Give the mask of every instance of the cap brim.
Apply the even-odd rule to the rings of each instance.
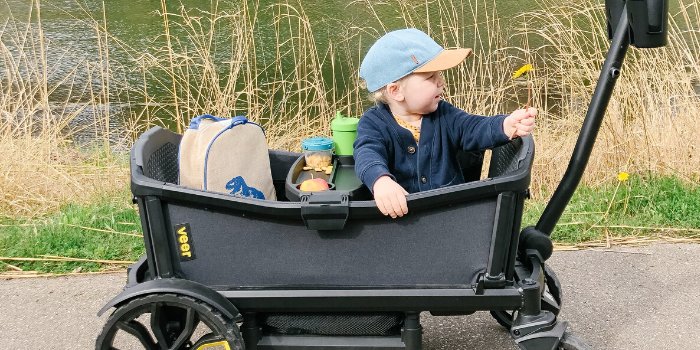
[[[463,49],[443,50],[440,54],[430,61],[418,69],[414,70],[414,72],[429,72],[445,70],[456,66],[459,64],[470,55],[472,54],[472,49],[466,48],[468,49]]]

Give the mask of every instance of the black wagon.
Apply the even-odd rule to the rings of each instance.
[[[280,201],[250,199],[178,186],[177,152],[182,136],[156,126],[142,135],[131,150],[131,189],[140,212],[146,255],[129,268],[127,287],[98,313],[115,308],[97,339],[96,350],[120,349],[122,337],[144,349],[245,349],[251,350],[336,349],[396,349],[417,350],[422,348],[421,311],[437,316],[465,315],[488,310],[508,331],[521,349],[589,349],[587,344],[566,331],[567,323],[557,319],[562,303],[562,290],[555,273],[544,263],[553,251],[549,237],[582,176],[629,44],[645,48],[665,45],[667,1],[639,0],[606,0],[606,7],[611,45],[566,174],[536,226],[521,230],[522,209],[528,194],[535,143],[532,137],[519,138],[493,151],[488,177],[480,181],[483,153],[461,153],[459,161],[467,182],[459,185],[407,195],[410,214],[396,221],[383,216],[354,172],[352,156],[334,156],[333,172],[326,177],[332,188],[322,192],[300,192],[296,186],[305,178],[303,154],[269,150],[273,181]]]

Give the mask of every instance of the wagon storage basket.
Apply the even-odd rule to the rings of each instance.
[[[264,332],[270,334],[303,335],[301,334],[335,336],[388,336],[400,334],[404,314],[395,312],[371,313],[364,313],[355,312],[351,313],[274,313],[266,314],[261,317],[261,322]]]

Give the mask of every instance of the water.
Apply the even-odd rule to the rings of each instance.
[[[41,2],[41,23],[44,36],[57,46],[67,49],[71,56],[88,60],[100,57],[96,45],[97,35],[91,24],[90,17],[102,24],[105,19],[108,33],[136,51],[145,52],[164,43],[158,39],[164,32],[163,19],[160,15],[161,5],[159,1],[147,0],[110,0],[105,2],[96,0],[50,0]],[[311,23],[314,39],[320,52],[325,52],[328,48],[328,41],[339,42],[343,39],[337,31],[336,21],[340,21],[364,28],[369,32],[379,33],[385,31],[365,4],[353,1],[323,0],[304,0],[301,4]],[[256,6],[261,10],[257,12],[259,26],[256,30],[256,44],[261,47],[261,58],[273,59],[274,51],[268,49],[275,46],[274,19],[276,1],[263,0]],[[374,8],[377,17],[381,19],[387,31],[406,27],[399,8],[394,4],[384,5],[375,1]],[[4,0],[0,5],[0,23],[4,23],[9,16],[26,22],[31,8],[27,0]],[[195,15],[203,15],[212,10],[212,4],[205,1],[191,0],[166,1],[168,12],[178,13],[181,4]],[[523,0],[500,1],[497,6],[498,13],[504,16],[514,15],[522,9]],[[133,58],[126,55],[123,50],[114,49],[110,51],[110,56],[115,60],[127,64]],[[217,8],[219,12],[234,12],[241,6],[237,3],[220,1]],[[430,3],[423,12],[427,11],[434,22],[438,20],[437,3]],[[62,70],[56,70],[57,76],[68,72],[71,67],[69,63]],[[492,10],[491,3],[485,2],[487,12]],[[371,42],[367,41],[364,45],[363,52],[368,48]],[[419,13],[416,21],[425,20],[426,16],[421,19]],[[170,26],[171,31],[177,31],[177,27]],[[32,9],[35,19],[36,9]],[[222,61],[229,57],[221,57]]]
[[[110,68],[114,73],[112,87],[144,85],[141,72],[135,68],[134,58],[129,52],[148,52],[165,45],[163,39],[164,27],[160,2],[151,0],[111,0],[103,2],[96,0],[52,0],[41,2],[41,23],[44,36],[56,47],[64,49],[48,51],[48,61],[54,63],[49,85],[60,85],[52,96],[56,99],[55,108],[64,114],[73,112],[79,114],[70,128],[77,131],[74,137],[81,144],[99,137],[99,128],[94,119],[109,110],[113,116],[109,121],[115,143],[124,136],[117,131],[131,127],[124,122],[141,113],[138,106],[144,102],[133,96],[119,96],[120,103],[113,103],[103,108],[80,108],[80,104],[88,98],[87,94],[76,95],[74,87],[98,84],[98,68],[84,69],[83,61],[101,62],[105,54],[98,49],[98,34],[91,26],[93,22],[85,19],[91,17],[101,24],[106,23],[108,33],[130,50],[124,50],[110,40],[109,60],[119,63]],[[437,1],[422,4],[408,11],[397,2],[380,3],[374,0],[372,10],[362,1],[316,0],[303,0],[302,6],[309,20],[319,54],[327,53],[329,42],[343,42],[343,28],[350,24],[375,36],[387,30],[405,28],[407,15],[421,27],[430,21],[430,27],[439,32],[440,20],[446,18],[438,12],[440,5]],[[256,49],[259,65],[264,67],[275,59],[276,38],[274,24],[275,9],[279,2],[266,0],[259,3],[248,2],[250,7],[257,7]],[[523,11],[530,11],[537,7],[534,1],[521,0],[491,1],[466,1],[453,3],[458,6],[467,6],[471,3],[481,7],[478,13],[491,13],[495,10],[501,20],[508,20]],[[6,0],[0,6],[0,24],[11,18],[27,21],[30,8],[27,0]],[[206,17],[206,13],[214,10],[211,3],[195,0],[167,0],[167,12],[178,13],[181,5],[191,10],[190,14]],[[167,84],[157,84],[152,80],[163,77],[151,77],[146,85],[156,104],[170,95]],[[347,76],[357,73],[339,62],[340,69],[323,71],[323,78],[328,86],[336,73],[338,80],[347,80]],[[226,47],[213,50],[215,61],[224,67],[230,58]],[[217,5],[217,12],[234,12],[240,8],[240,3],[220,1]],[[71,88],[58,82],[76,68],[78,72]],[[158,117],[164,119],[166,125],[172,111],[163,108]],[[364,40],[359,52],[365,53],[373,40]],[[461,42],[472,42],[473,31],[467,31]],[[176,35],[186,35],[176,25],[169,28]],[[295,62],[286,60],[283,69],[290,71]],[[465,26],[469,25],[470,18],[459,18]],[[69,108],[64,103],[68,95],[72,96]],[[225,30],[220,30],[219,35],[227,35]],[[443,6],[450,1],[441,1]]]

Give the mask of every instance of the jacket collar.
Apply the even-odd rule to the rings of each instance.
[[[390,109],[389,105],[383,102],[379,102],[378,108],[379,114],[382,119],[389,127],[396,137],[399,143],[402,148],[406,148],[411,145],[416,143],[412,133],[408,130],[400,126],[395,119]]]
[[[379,115],[391,129],[397,137],[402,147],[406,147],[416,142],[410,131],[402,127],[396,122],[388,104],[382,102],[378,102],[377,109]],[[438,111],[441,108],[444,101],[440,101],[436,111],[426,115],[423,115],[424,122],[421,123],[421,144],[424,138],[430,137],[431,139],[434,131],[433,121]],[[413,140],[413,143],[409,142]]]

